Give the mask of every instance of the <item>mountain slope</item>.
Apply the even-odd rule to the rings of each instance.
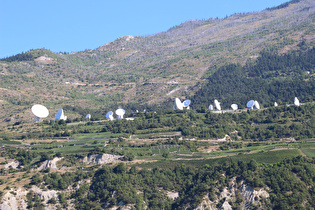
[[[301,0],[288,3],[278,7],[255,13],[235,14],[225,19],[211,19],[203,21],[189,21],[168,30],[168,31],[145,37],[134,37],[130,36],[122,37],[97,49],[84,51],[71,54],[58,54],[42,49],[33,50],[26,53],[32,56],[11,58],[3,59],[0,63],[0,71],[1,77],[0,86],[1,95],[0,102],[3,109],[0,114],[2,118],[7,121],[19,119],[29,121],[32,116],[28,108],[35,103],[43,103],[53,111],[66,105],[86,109],[100,109],[104,112],[122,105],[128,109],[157,108],[171,107],[173,97],[191,97],[206,81],[204,80],[221,66],[231,63],[239,63],[243,65],[250,59],[255,59],[264,48],[271,48],[278,53],[283,53],[293,50],[305,50],[314,47],[314,15],[315,2],[310,0]],[[71,112],[69,117],[76,117],[80,116],[75,112]]]

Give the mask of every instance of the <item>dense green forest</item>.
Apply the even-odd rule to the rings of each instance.
[[[64,199],[74,199],[75,209],[101,209],[105,206],[107,208],[114,206],[120,203],[124,205],[132,204],[134,209],[144,209],[146,205],[148,209],[193,209],[197,207],[205,196],[212,201],[218,201],[215,207],[220,208],[227,198],[220,199],[220,195],[225,188],[229,189],[233,186],[233,191],[236,195],[235,199],[226,200],[234,209],[241,208],[241,203],[249,205],[251,209],[281,209],[312,208],[315,204],[315,194],[313,189],[315,180],[315,162],[298,155],[299,157],[284,160],[273,165],[258,164],[254,159],[248,162],[229,160],[224,161],[222,164],[208,164],[198,167],[187,166],[183,165],[172,167],[165,169],[154,168],[151,170],[144,169],[138,170],[135,165],[130,168],[121,163],[113,167],[109,167],[105,166],[94,171],[84,172],[80,170],[74,173],[68,173],[60,174],[53,172],[45,174],[42,178],[39,174],[34,175],[31,179],[30,185],[46,185],[49,189],[62,190],[72,185],[77,187],[77,182],[88,178],[92,180],[90,184],[81,184],[79,189],[67,196],[60,194],[57,202],[55,199],[49,202],[58,203],[65,209],[67,205]],[[269,199],[257,195],[254,199],[257,203],[246,200],[241,196],[243,184],[256,188],[260,188],[264,187],[269,189]],[[28,204],[29,207],[40,206],[40,201],[36,201],[33,194],[29,199]],[[178,192],[179,197],[175,200],[171,199],[166,196],[167,192]]]
[[[292,104],[294,97],[298,97],[302,102],[313,101],[315,97],[315,82],[314,78],[315,56],[315,48],[303,52],[299,51],[291,51],[283,55],[279,55],[272,51],[265,50],[261,52],[259,57],[253,61],[249,60],[245,66],[238,64],[230,64],[214,69],[208,69],[216,72],[207,78],[207,84],[203,86],[200,90],[196,92],[192,99],[194,107],[208,106],[213,103],[214,99],[219,100],[222,104],[223,109],[230,109],[230,105],[234,103],[238,104],[240,108],[245,108],[248,100],[256,100],[265,106],[269,106],[275,102]]]

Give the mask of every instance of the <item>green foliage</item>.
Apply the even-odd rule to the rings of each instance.
[[[38,184],[42,183],[43,180],[40,174],[36,173],[38,174],[35,174],[35,175],[31,177],[31,180],[30,185],[40,185]]]
[[[4,157],[9,157],[13,159],[16,159],[20,164],[25,166],[31,163],[31,162],[34,158],[38,156],[39,155],[35,152],[23,149],[13,148],[6,148],[5,150],[1,152],[1,156]]]
[[[169,152],[168,151],[164,151],[162,155],[162,157],[167,158],[169,157]]]
[[[137,171],[134,166],[127,170],[121,164],[113,168],[105,166],[95,172],[91,185],[82,185],[72,196],[75,200],[76,208],[82,208],[82,206],[94,206],[98,203],[105,204],[117,205],[117,203],[132,204],[141,207],[145,201],[149,209],[174,209],[183,208],[187,206],[194,208],[198,205],[203,197],[208,193],[211,200],[214,201],[218,198],[215,192],[220,192],[229,185],[229,180],[235,177],[237,186],[240,187],[239,182],[244,180],[247,185],[260,188],[268,186],[270,190],[271,208],[284,208],[288,206],[298,207],[302,204],[311,207],[314,201],[312,200],[314,193],[312,189],[315,180],[313,179],[315,171],[314,161],[299,157],[284,160],[273,165],[259,165],[254,159],[247,162],[240,161],[226,160],[220,164],[204,165],[199,167],[182,165],[171,168],[162,169],[154,168],[151,170],[144,169]],[[164,195],[165,191],[175,191],[179,192],[179,198],[174,201],[169,199]],[[233,203],[233,207],[240,207],[243,200],[238,190],[235,203]],[[223,204],[224,200],[218,204],[218,208]]]
[[[209,71],[216,71],[208,79],[207,84],[197,91],[192,100],[195,107],[199,107],[207,106],[212,103],[215,98],[222,102],[221,107],[229,107],[234,103],[238,104],[239,108],[245,108],[247,101],[254,99],[265,105],[268,105],[276,101],[280,101],[292,104],[294,97],[298,96],[301,101],[313,101],[315,97],[314,88],[315,90],[315,83],[313,78],[306,74],[306,70],[313,74],[315,63],[315,48],[305,52],[293,51],[283,55],[278,55],[272,52],[265,51],[261,52],[260,56],[253,62],[249,62],[243,67],[239,64],[231,64],[225,65],[215,70],[209,69]]]
[[[26,196],[27,200],[27,208],[30,209],[44,209],[44,205],[41,200],[38,194],[34,193],[31,189],[27,194]]]
[[[31,50],[27,52],[24,53],[24,52],[6,58],[0,59],[0,61],[12,62],[21,61],[32,61],[37,58],[46,54],[50,55],[50,57],[53,53],[51,51],[44,49],[38,49],[34,50]],[[55,57],[54,55],[53,57]]]
[[[54,173],[49,173],[43,176],[43,181],[50,187],[48,188],[59,190],[63,190],[67,189],[70,185],[72,185],[80,180],[89,178],[91,175],[91,173],[86,173],[79,170],[80,171],[78,171],[74,173],[67,172],[63,174],[61,174],[53,172]]]
[[[272,10],[276,10],[288,7],[291,3],[292,4],[300,2],[300,0],[292,0],[287,2],[286,2],[278,6],[273,7],[271,8],[267,8],[267,10],[274,11]]]

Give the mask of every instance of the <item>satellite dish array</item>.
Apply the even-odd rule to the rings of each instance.
[[[214,101],[214,105],[210,104],[208,108],[210,110],[217,111],[221,111],[221,107],[220,102],[217,102],[219,101],[215,99]]]
[[[59,109],[56,114],[55,117],[54,121],[59,120],[66,120],[67,118],[68,117],[64,115],[64,113],[63,109]]]
[[[236,104],[232,104],[231,107],[234,111],[238,109],[238,105]]]
[[[91,118],[91,114],[87,114],[85,118],[85,120],[90,120]]]
[[[41,118],[45,118],[49,115],[49,111],[48,110],[45,106],[39,104],[35,104],[37,105],[32,106],[31,110],[33,114],[34,114],[36,118],[35,118],[34,122],[41,122],[40,118],[41,120]]]
[[[123,119],[124,113],[125,115],[125,110],[121,108],[118,108],[115,112],[116,116],[117,115],[116,119],[120,120]],[[109,111],[108,113],[107,111],[106,118],[106,119],[110,120],[114,120],[114,116],[112,115],[114,115],[113,111]]]
[[[189,99],[186,100],[182,103],[178,97],[177,99],[176,97],[175,102],[173,106],[173,110],[180,109],[178,110],[183,110],[184,108],[189,109],[190,109],[189,104],[190,106],[191,102]]]
[[[35,119],[34,122],[41,122],[41,118],[46,118],[49,114],[49,113],[48,109],[44,106],[39,104],[36,104],[32,106],[31,110],[34,115],[35,115]],[[186,100],[182,103],[179,98],[176,98],[173,106],[173,110],[177,109],[182,110],[185,108],[187,109],[191,108],[189,106],[192,102],[188,99]],[[259,105],[258,101],[251,100],[246,103],[247,108],[252,109],[260,109],[260,105]],[[63,109],[59,109],[56,114],[54,120],[66,120],[67,118],[68,117],[64,115],[64,113]],[[215,99],[214,102],[214,107],[211,103],[209,106],[209,110],[214,110],[221,111],[221,106],[219,101]],[[116,116],[117,114],[117,119],[123,119],[124,113],[125,115],[125,110],[121,108],[118,108],[115,112]],[[114,115],[113,111],[109,111],[106,115],[106,118],[110,120],[114,120],[113,113]],[[300,102],[296,96],[294,99],[294,105],[299,106],[300,106]],[[232,104],[231,107],[234,111],[238,109],[238,105],[236,104]],[[91,114],[87,114],[85,118],[86,120],[90,120],[91,118]],[[278,106],[277,102],[274,102],[274,106],[276,107]],[[136,112],[138,113],[138,109]]]
[[[118,121],[119,120],[123,119],[124,113],[125,115],[125,110],[121,108],[120,108],[115,111],[115,112],[117,116]]]
[[[216,110],[221,111],[221,107],[220,102],[217,102],[219,101],[215,99],[214,101],[214,105]]]
[[[247,106],[246,104],[247,108],[252,109],[260,109],[260,105],[259,105],[258,101],[250,100],[249,102],[248,100]]]
[[[299,106],[300,106],[300,103],[297,97],[295,97],[294,100],[294,105]]]

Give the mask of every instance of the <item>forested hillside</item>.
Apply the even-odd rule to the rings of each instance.
[[[315,97],[315,78],[314,74],[315,64],[315,48],[305,51],[291,51],[285,54],[280,55],[266,50],[262,51],[257,59],[253,61],[249,60],[243,67],[241,64],[228,64],[217,68],[213,67],[208,71],[215,72],[207,78],[207,83],[198,90],[192,99],[196,107],[208,106],[213,103],[214,99],[221,101],[223,108],[230,109],[230,105],[234,103],[238,104],[240,108],[245,108],[248,100],[256,100],[266,106],[271,106],[275,101],[279,104],[283,103],[292,104],[294,97],[298,97],[302,102],[313,101]]]
[[[310,208],[314,205],[315,149],[315,103],[306,103],[300,106],[292,105],[281,105],[260,110],[246,109],[221,113],[211,111],[203,107],[196,110],[183,110],[136,113],[127,119],[110,121],[93,118],[85,122],[81,119],[53,120],[30,124],[26,123],[15,123],[2,130],[0,143],[3,145],[0,151],[0,208],[40,209],[45,208],[104,209],[114,208],[151,209],[186,209],[209,208],[216,209],[227,208],[277,209]]]

